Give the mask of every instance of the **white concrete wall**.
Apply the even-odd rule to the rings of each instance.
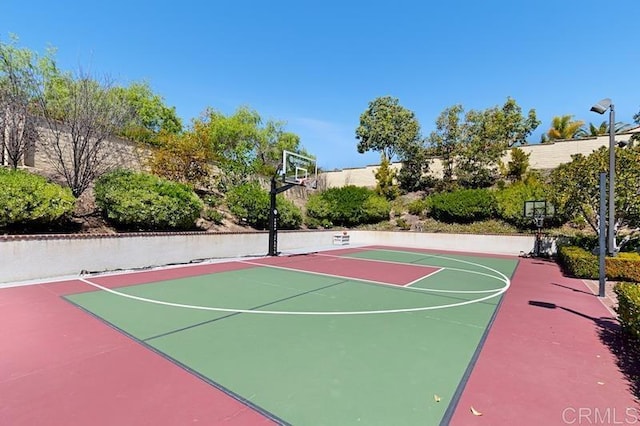
[[[268,250],[268,233],[264,232],[244,233],[200,233],[81,236],[0,237],[0,284],[78,275],[83,271],[97,272],[158,266],[205,259],[228,258],[266,254]],[[470,252],[515,255],[533,250],[534,236],[497,236],[403,232],[349,231],[350,245],[386,245]],[[284,231],[279,233],[279,250],[283,252],[322,250],[332,247],[334,231]]]
[[[534,248],[535,236],[476,235],[408,232],[355,231],[350,239],[353,244],[380,245],[427,248],[437,250],[455,251],[477,253],[484,253],[508,255],[517,255],[521,252],[528,253]]]

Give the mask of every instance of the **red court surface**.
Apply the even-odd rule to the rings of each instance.
[[[55,284],[23,286],[0,290],[0,323],[4,327],[0,354],[0,425],[148,425],[161,426],[193,424],[210,425],[265,425],[273,421],[193,374],[65,301],[59,295],[89,290],[85,284],[74,280]],[[536,259],[521,259],[476,362],[456,406],[452,405],[449,420],[452,425],[493,425],[640,424],[640,406],[630,390],[630,384],[617,364],[618,360],[612,352],[616,339],[612,336],[617,325],[609,312],[581,280],[564,277],[555,263]],[[169,269],[162,272],[163,279],[252,266],[239,262]],[[139,273],[100,277],[100,284],[119,285],[159,280],[158,270]],[[471,406],[483,415],[471,414]],[[411,279],[412,273],[398,282]]]
[[[335,256],[328,254],[314,254],[310,255],[268,258],[247,262],[247,264],[256,264],[272,266],[295,270],[352,278],[362,280],[368,280],[392,285],[405,286],[410,284],[414,281],[436,272],[439,268],[416,265],[396,264],[391,265],[385,262]]]
[[[69,304],[58,296],[73,287],[80,287],[82,283],[75,284],[67,282],[53,285],[35,285],[2,289],[0,301],[0,322],[3,327],[3,340],[0,352],[0,425],[63,425],[67,426],[136,425],[182,425],[191,424],[214,425],[267,425],[273,422],[163,357]]]
[[[451,420],[450,425],[553,425],[572,424],[577,425],[640,424],[640,405],[631,392],[630,384],[618,367],[616,356],[611,352],[619,341],[615,336],[617,324],[611,313],[581,280],[564,277],[555,263],[537,259],[522,259],[512,279],[512,285],[504,297],[488,336]],[[476,416],[471,413],[472,407],[483,416]]]

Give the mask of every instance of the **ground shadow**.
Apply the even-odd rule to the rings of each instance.
[[[592,321],[598,328],[598,334],[600,339],[616,357],[616,362],[618,367],[628,381],[630,391],[636,399],[640,400],[640,341],[632,338],[624,332],[618,322],[612,318],[602,317],[596,318],[566,307],[559,306],[554,303],[530,300],[529,305],[547,309],[560,309],[573,314]]]
[[[549,283],[552,285],[564,288],[570,290],[574,292],[577,292],[589,295],[590,296],[595,296],[592,292],[584,290],[577,289],[572,287],[557,283]]]
[[[617,364],[629,382],[630,389],[636,399],[640,400],[640,341],[633,339],[627,334],[623,332],[619,324],[612,322],[614,326],[608,327],[602,327],[598,330],[600,338],[608,347],[616,357]]]

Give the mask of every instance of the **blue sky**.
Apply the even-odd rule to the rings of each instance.
[[[467,109],[483,109],[503,104],[509,95],[526,111],[534,107],[542,123],[529,140],[537,143],[555,115],[572,114],[574,118],[598,124],[608,118],[588,111],[591,105],[605,97],[614,100],[617,121],[631,122],[640,109],[639,73],[640,69],[640,46],[635,22],[640,14],[640,0],[546,0],[530,1],[508,0],[389,1],[327,0],[320,2],[288,1],[190,1],[178,2],[115,0],[109,2],[18,0],[2,0],[0,7],[0,38],[6,42],[10,33],[18,35],[21,46],[42,53],[48,45],[58,48],[56,57],[61,68],[72,71],[82,68],[100,76],[108,75],[123,84],[144,80],[188,123],[209,106],[227,114],[244,105],[257,110],[263,118],[286,121],[286,129],[299,135],[306,150],[317,156],[319,166],[327,170],[378,163],[379,153],[357,154],[355,132],[361,114],[375,97],[391,95],[416,114],[425,136],[431,132],[441,110],[459,103]]]

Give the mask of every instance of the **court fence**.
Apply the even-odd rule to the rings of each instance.
[[[175,233],[132,233],[128,234],[0,236],[0,257],[2,264],[0,272],[0,283],[7,285],[57,278],[74,277],[81,273],[126,270],[253,256],[264,256],[268,251],[268,232],[217,233],[195,232],[179,232]],[[515,256],[533,251],[535,241],[534,235],[482,235],[353,230],[348,232],[349,246],[382,245],[452,251],[509,255]],[[337,248],[335,235],[345,235],[335,231],[280,231],[278,249],[283,255]],[[548,246],[548,254],[553,254],[556,245],[552,244]],[[341,243],[340,248],[347,247]]]

